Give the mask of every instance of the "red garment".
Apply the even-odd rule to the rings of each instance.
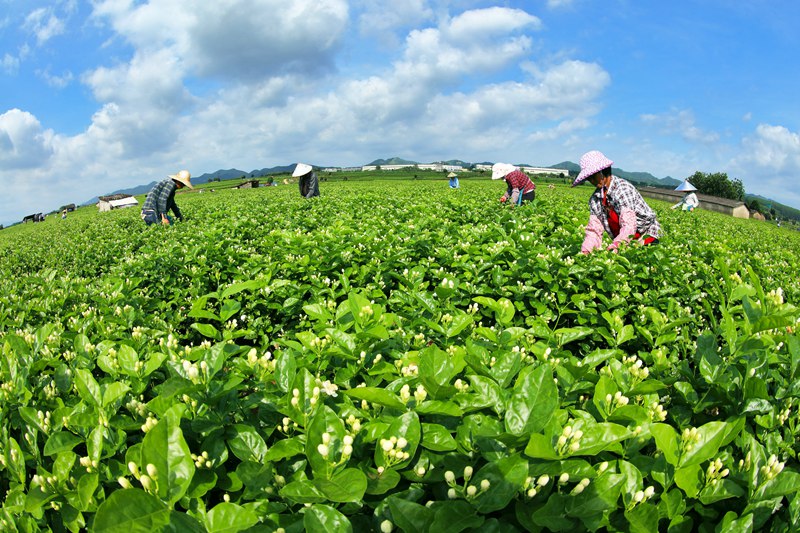
[[[608,206],[607,198],[603,194],[603,205],[608,216],[608,223],[614,238],[618,236],[620,232],[620,221],[619,214],[612,208]],[[651,244],[657,240],[655,237],[647,236],[642,243],[646,245]],[[640,239],[642,236],[638,231],[634,235],[634,239]]]

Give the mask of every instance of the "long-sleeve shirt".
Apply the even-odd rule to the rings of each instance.
[[[507,174],[504,178],[507,184],[507,189],[501,200],[504,201],[510,199],[512,203],[516,203],[520,194],[523,194],[531,192],[535,190],[535,185],[525,173],[518,169]]]
[[[641,195],[631,183],[613,175],[607,190],[597,189],[589,199],[590,218],[585,231],[585,238],[581,248],[581,252],[588,253],[601,246],[603,232],[609,233],[613,240],[610,248],[615,249],[620,243],[628,241],[637,234],[659,238],[661,231],[655,212],[644,200]],[[619,216],[619,233],[614,235],[610,225],[608,212],[606,208],[616,211]]]
[[[694,208],[699,206],[699,201],[696,194],[692,192],[683,197],[681,203]]]
[[[314,171],[300,177],[298,183],[299,185],[300,195],[305,198],[309,198],[321,195],[320,194],[317,175]]]
[[[166,178],[155,185],[148,194],[143,205],[142,210],[154,210],[159,220],[171,210],[179,220],[183,220],[182,215],[174,199],[177,185],[171,178]]]

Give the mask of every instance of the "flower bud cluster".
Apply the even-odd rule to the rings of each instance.
[[[51,380],[48,384],[43,387],[42,391],[46,400],[52,400],[57,396],[56,384],[54,380]]]
[[[645,502],[653,497],[655,493],[655,489],[653,486],[649,486],[643,490],[640,490],[634,493],[632,500],[628,506],[629,510],[637,505]]]
[[[43,412],[40,409],[37,413],[37,419],[40,425],[45,433],[49,433],[51,426],[51,415],[50,411]]]
[[[452,279],[448,279],[447,277],[443,278],[441,283],[441,287],[447,289],[454,289],[455,285],[455,283]]]
[[[473,303],[468,306],[467,311],[468,313],[473,315],[476,314],[479,310],[479,306],[477,303]]]
[[[623,395],[621,391],[617,391],[613,396],[610,393],[606,395],[605,400],[609,413],[613,412],[615,410],[619,407],[624,406],[629,404],[629,398]]]
[[[366,306],[362,306],[361,310],[359,312],[359,318],[371,317],[374,313],[374,312],[373,308],[369,305],[364,305]]]
[[[99,464],[97,460],[93,460],[87,456],[85,457],[81,457],[79,461],[80,465],[85,468],[87,473],[91,473],[92,471],[97,469]]]
[[[723,478],[727,477],[730,472],[728,468],[723,468],[723,464],[720,458],[716,458],[715,460],[710,462],[706,472],[706,484],[715,485]]]
[[[146,492],[153,493],[157,492],[158,482],[158,472],[156,466],[151,463],[148,463],[145,468],[146,473],[141,472],[138,465],[132,461],[127,464],[128,466],[129,472],[139,481],[142,487]],[[130,488],[131,486],[130,482],[124,477],[118,478],[118,483],[124,488]]]
[[[208,451],[203,451],[200,455],[191,454],[191,458],[195,463],[196,468],[200,469],[203,468],[212,468],[212,462],[209,457]]]
[[[556,450],[559,455],[566,455],[570,453],[574,453],[580,449],[580,441],[584,433],[579,429],[575,429],[572,425],[567,425],[563,428],[562,432],[557,441]]]
[[[126,408],[130,412],[135,415],[141,416],[145,416],[147,412],[147,408],[145,403],[143,402],[144,398],[141,394],[137,400],[137,398],[133,398],[126,403]]]
[[[148,413],[148,416],[144,423],[141,427],[141,430],[145,433],[149,432],[156,424],[157,426],[158,421],[153,413]]]
[[[784,425],[785,423],[789,418],[791,414],[791,409],[788,407],[784,409],[777,415],[778,423],[779,421],[780,425]]]
[[[667,412],[661,404],[657,401],[653,401],[648,407],[648,411],[649,417],[651,421],[659,422],[665,420],[667,416]]]
[[[208,366],[206,361],[201,361],[199,364],[193,363],[185,359],[182,362],[182,368],[187,378],[195,384],[201,383],[207,380],[208,376]]]
[[[550,482],[550,475],[544,474],[535,479],[529,475],[526,479],[522,491],[528,498],[532,498],[536,496],[538,492]]]
[[[327,336],[321,337],[316,337],[310,341],[311,348],[317,351],[322,351],[330,342],[330,337],[326,335]]]
[[[691,428],[685,428],[681,436],[681,449],[684,454],[690,451],[700,440],[700,436],[697,427],[693,427]]]
[[[454,382],[454,386],[459,392],[464,393],[469,389],[470,385],[459,378]]]
[[[254,369],[260,369],[269,373],[275,372],[276,361],[272,358],[272,354],[268,351],[259,357],[256,348],[251,348],[248,353],[247,357],[247,361],[250,367]]]
[[[581,494],[590,483],[590,480],[587,478],[583,478],[572,490],[570,493],[572,495],[576,495]]]
[[[409,363],[406,365],[404,365],[402,360],[398,360],[395,364],[396,366],[404,377],[413,377],[418,375],[419,371],[418,365],[414,363]]]
[[[635,382],[643,381],[649,377],[649,369],[646,367],[641,359],[635,356],[623,357],[623,364],[628,365],[628,370]]]
[[[386,460],[388,466],[392,466],[407,460],[410,458],[410,454],[404,450],[409,444],[407,440],[403,437],[392,436],[388,439],[380,439],[379,444],[384,453]]]
[[[778,288],[772,290],[766,295],[766,299],[774,305],[778,306],[784,304],[784,294],[782,288],[778,287]]]
[[[413,396],[417,404],[421,403],[426,399],[428,394],[426,390],[422,384],[418,384],[413,394]],[[405,404],[409,402],[412,396],[411,390],[409,384],[404,384],[399,392],[399,396],[401,401]]]
[[[777,475],[781,473],[785,466],[785,462],[778,461],[777,455],[772,454],[768,460],[767,464],[760,468],[760,475],[764,478],[764,482],[774,479]]]
[[[449,470],[445,472],[444,477],[445,481],[449,485],[448,494],[448,499],[455,499],[460,496],[468,500],[472,499],[488,491],[491,486],[491,482],[487,479],[483,479],[477,484],[470,484],[473,474],[473,467],[468,465],[464,468],[463,475],[463,485],[456,484],[456,477],[454,472]]]

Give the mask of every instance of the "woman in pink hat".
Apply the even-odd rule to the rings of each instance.
[[[661,232],[654,210],[645,202],[641,195],[631,183],[612,174],[612,162],[599,151],[589,151],[580,158],[581,171],[571,186],[576,186],[587,180],[597,188],[589,200],[590,217],[585,232],[585,238],[581,248],[582,253],[587,254],[602,246],[603,232],[608,233],[613,240],[607,249],[616,250],[621,243],[634,240],[646,245],[657,243]]]

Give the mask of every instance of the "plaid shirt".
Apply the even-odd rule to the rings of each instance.
[[[617,212],[621,217],[624,215],[623,211],[631,211],[635,213],[636,223],[635,231],[642,235],[648,235],[656,238],[660,237],[661,228],[656,218],[656,213],[644,200],[636,188],[630,182],[612,175],[611,183],[605,192],[607,207]],[[603,204],[603,189],[597,189],[589,199],[590,214],[600,220],[606,232],[613,238],[614,236],[609,225],[607,212]]]
[[[523,194],[531,192],[535,190],[535,185],[525,173],[520,170],[515,170],[504,177],[507,184],[507,190],[503,197],[505,199],[511,199],[515,202],[519,194]]]
[[[171,209],[178,219],[182,220],[182,215],[177,205],[174,200],[175,192],[177,188],[175,181],[170,178],[167,178],[156,184],[148,194],[143,205],[142,210],[151,210],[155,211],[159,219],[163,216],[167,214]]]

